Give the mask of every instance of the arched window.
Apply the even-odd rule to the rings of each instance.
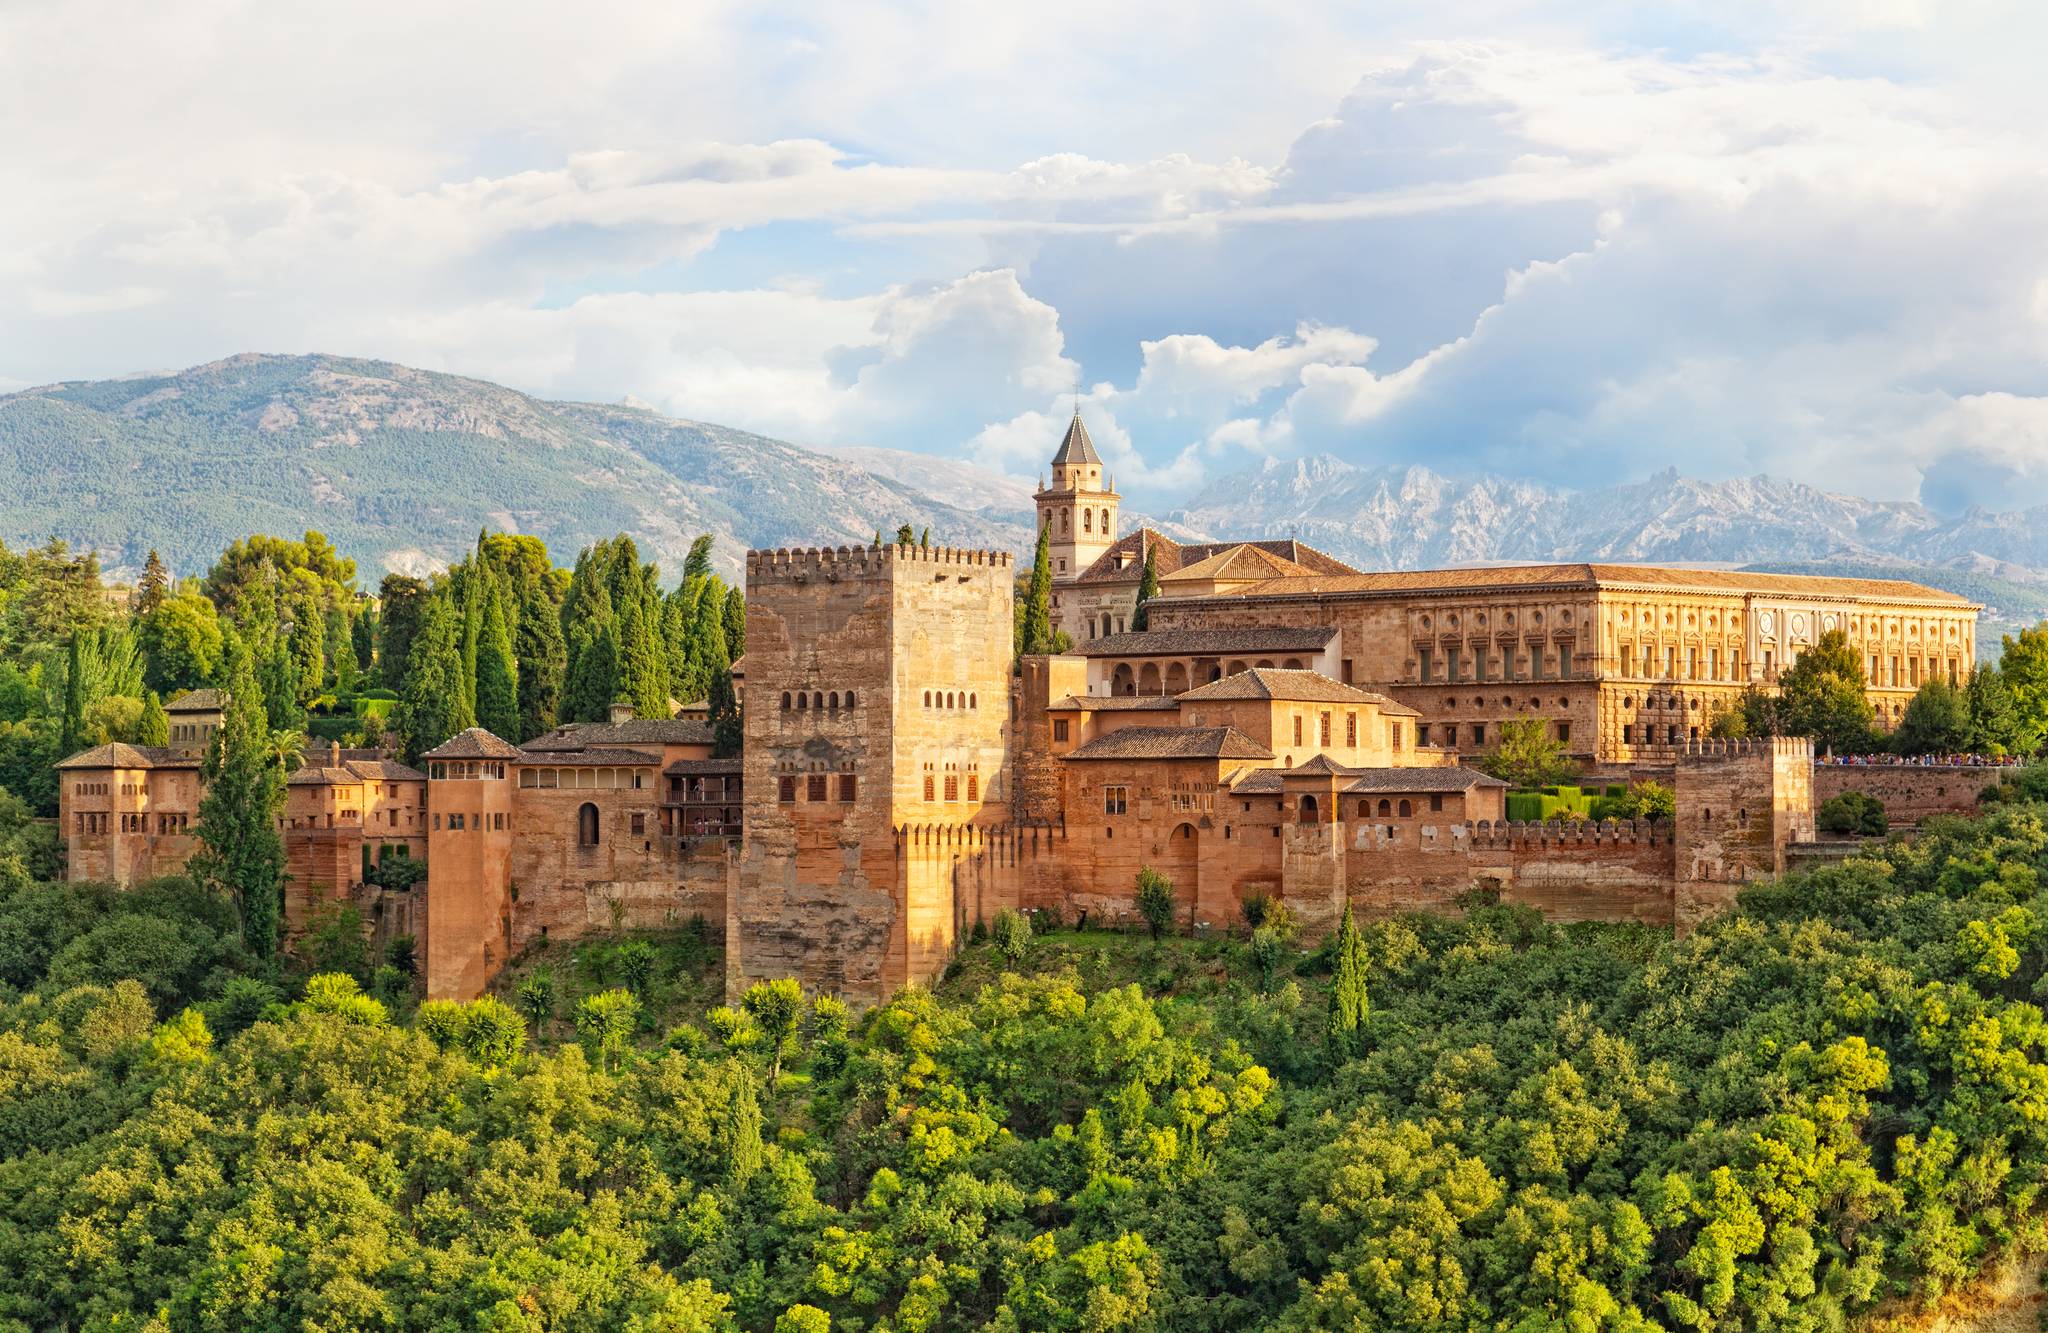
[[[1384,798],[1378,801],[1377,811],[1378,815],[1383,817],[1391,815],[1392,809],[1390,801]]]
[[[844,706],[851,711],[856,705],[856,699],[855,692],[849,690],[846,694],[844,700]]]
[[[781,709],[784,711],[789,711],[792,705],[791,694],[787,690],[781,693]]]
[[[833,691],[828,696],[828,708],[832,711],[837,711],[840,706],[840,699],[837,691]]]
[[[1093,533],[1093,510],[1085,508],[1083,510],[1083,532]]]
[[[578,807],[578,841],[580,846],[587,847],[597,846],[599,841],[599,819],[598,810],[595,804],[587,802]]]
[[[822,692],[814,692],[812,696],[812,708],[821,710],[824,706],[824,698]]]
[[[1316,797],[1311,794],[1304,794],[1301,799],[1299,807],[1299,822],[1303,824],[1314,824],[1319,822],[1319,807]]]
[[[798,692],[796,696],[796,707],[799,711],[808,709],[808,696],[802,692]]]
[[[1063,508],[1060,512],[1061,518],[1061,532],[1064,534],[1070,530],[1070,516],[1069,511]]]
[[[955,701],[953,692],[946,692],[944,699],[944,706],[949,710],[955,707]]]
[[[1401,799],[1398,804],[1398,816],[1405,818],[1412,815],[1412,805],[1410,801],[1406,799]]]
[[[932,692],[928,690],[924,692],[923,699],[924,706],[928,708],[932,706]]]
[[[971,693],[967,697],[968,701],[967,706],[970,710],[978,707],[977,694]]]

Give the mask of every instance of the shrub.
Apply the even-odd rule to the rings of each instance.
[[[1250,949],[1253,960],[1259,971],[1261,993],[1270,992],[1275,974],[1285,956],[1286,944],[1281,934],[1271,925],[1261,925],[1253,930],[1250,942]]]
[[[1006,908],[998,912],[990,928],[990,939],[994,949],[1007,962],[1014,966],[1022,957],[1031,942],[1032,928],[1030,921],[1017,911]]]
[[[648,941],[635,939],[620,945],[615,952],[614,960],[620,977],[627,989],[637,996],[644,995],[652,977],[656,960],[656,951]]]
[[[1816,825],[1821,831],[1862,836],[1881,836],[1888,832],[1888,820],[1881,802],[1865,793],[1851,791],[1831,798],[1822,804],[1816,813]]]
[[[1135,895],[1135,904],[1138,912],[1148,925],[1152,937],[1155,941],[1172,926],[1175,912],[1174,887],[1171,880],[1150,866],[1144,866],[1138,872]]]
[[[520,982],[516,994],[519,1007],[529,1020],[536,1024],[544,1024],[554,1016],[556,990],[551,971],[546,968],[539,968]]]

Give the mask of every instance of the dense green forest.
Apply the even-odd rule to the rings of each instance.
[[[2048,974],[2048,813],[2040,781],[2023,776],[1981,820],[1931,823],[1914,843],[1748,889],[1738,910],[1682,942],[1636,926],[1557,926],[1475,896],[1461,918],[1409,917],[1345,930],[1306,954],[1269,918],[1257,943],[1082,933],[1006,918],[939,985],[859,1015],[785,982],[657,1024],[651,995],[718,969],[702,932],[595,942],[564,977],[465,1005],[385,1003],[360,989],[365,959],[297,981],[245,953],[231,904],[181,880],[125,892],[37,883],[11,841],[0,863],[0,1327],[311,1329],[1828,1329],[1868,1311],[1938,1302],[1997,1254],[2040,1250],[2048,1138],[2048,1032],[2037,998]]]

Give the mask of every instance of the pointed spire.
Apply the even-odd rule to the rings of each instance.
[[[1077,401],[1074,415],[1059,449],[1052,461],[1053,466],[1087,465],[1100,466],[1101,460],[1094,447],[1081,417]]]

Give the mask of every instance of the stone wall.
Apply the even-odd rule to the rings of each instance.
[[[1674,773],[1676,868],[1680,889],[1674,911],[1674,925],[1684,934],[1706,915],[1727,908],[1748,880],[1785,871],[1788,844],[1813,838],[1813,755],[1811,742],[1803,738],[1777,738],[1752,741],[1696,741],[1683,746]]]
[[[1855,765],[1817,764],[1814,773],[1814,800],[1817,806],[1834,797],[1853,790],[1878,799],[1883,805],[1893,827],[1913,825],[1931,816],[1974,812],[1979,794],[2014,770],[1984,766]]]

